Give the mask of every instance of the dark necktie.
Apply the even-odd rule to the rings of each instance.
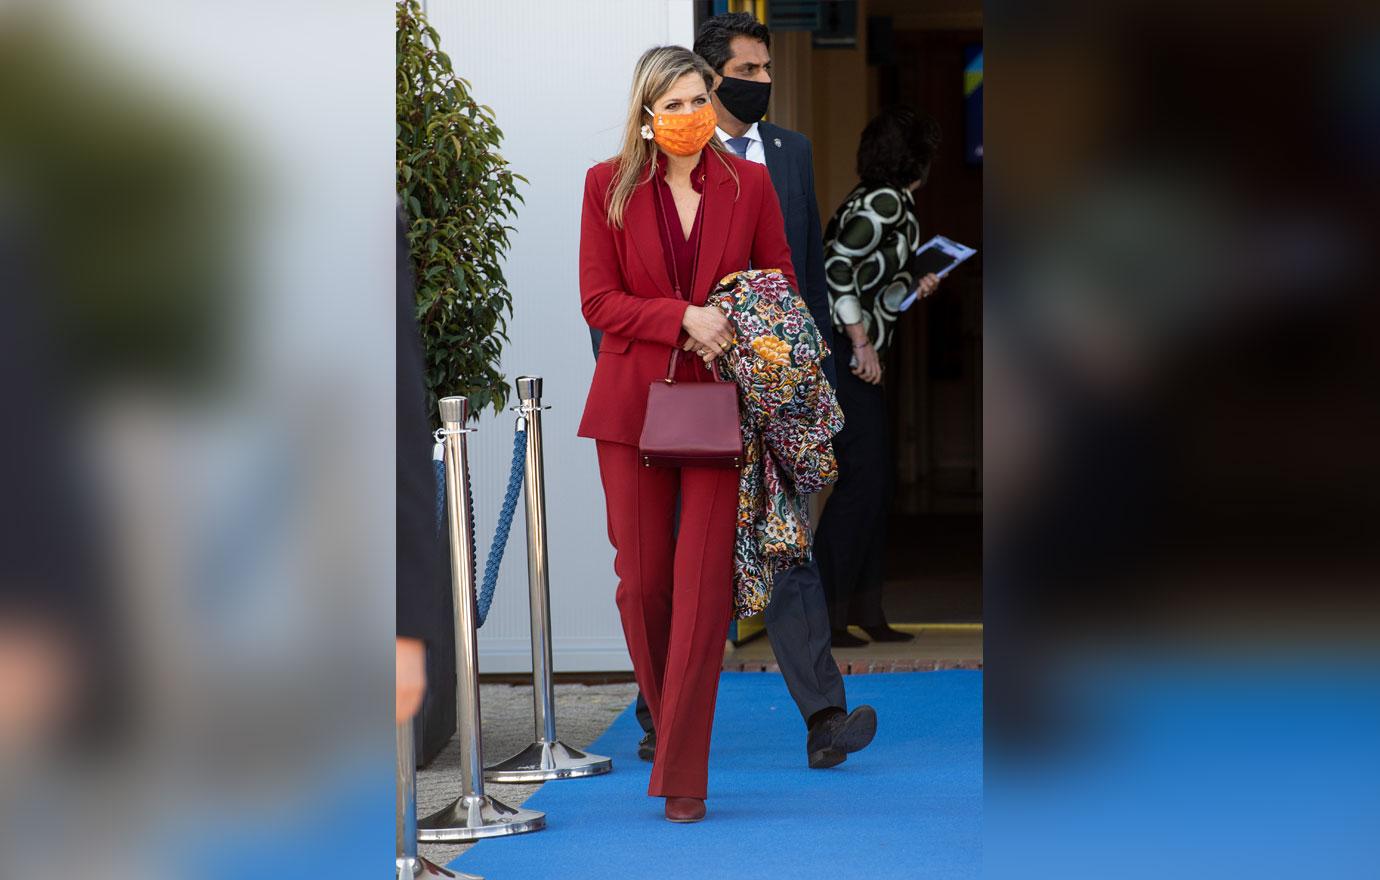
[[[728,146],[740,157],[746,159],[750,139],[745,137],[739,137],[729,138],[727,141]]]

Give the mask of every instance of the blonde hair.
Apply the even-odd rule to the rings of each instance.
[[[704,60],[689,50],[679,46],[663,46],[650,49],[641,56],[635,66],[628,113],[620,152],[610,160],[617,167],[607,195],[606,217],[611,226],[622,229],[625,210],[637,185],[651,181],[655,171],[658,148],[653,140],[644,139],[641,134],[642,125],[652,122],[644,107],[652,108],[682,76],[692,73],[702,75],[707,90],[713,87],[713,71]],[[711,137],[707,146],[729,170],[737,184],[737,173],[725,157],[729,152],[716,135]]]

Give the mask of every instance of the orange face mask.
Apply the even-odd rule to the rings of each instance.
[[[693,155],[702,149],[714,134],[717,122],[717,116],[711,104],[706,105],[690,114],[653,114],[652,130],[655,142],[670,154],[681,156]]]

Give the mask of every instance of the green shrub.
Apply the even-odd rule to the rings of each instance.
[[[437,398],[450,395],[466,396],[473,415],[490,406],[501,412],[510,390],[498,366],[513,302],[502,268],[517,203],[522,200],[514,181],[527,179],[513,173],[498,151],[502,136],[491,109],[472,99],[469,82],[455,75],[450,58],[440,50],[438,33],[424,20],[419,0],[401,0],[397,4],[396,110],[397,114],[397,188],[408,223],[408,236],[416,281],[417,317],[423,338],[431,412],[435,420]]]

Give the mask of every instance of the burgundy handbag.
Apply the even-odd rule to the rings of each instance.
[[[672,351],[667,378],[650,385],[644,424],[638,447],[645,467],[707,467],[740,468],[743,460],[743,450],[737,384],[722,380],[715,361],[712,382],[675,382],[674,375],[680,351],[678,347]]]

